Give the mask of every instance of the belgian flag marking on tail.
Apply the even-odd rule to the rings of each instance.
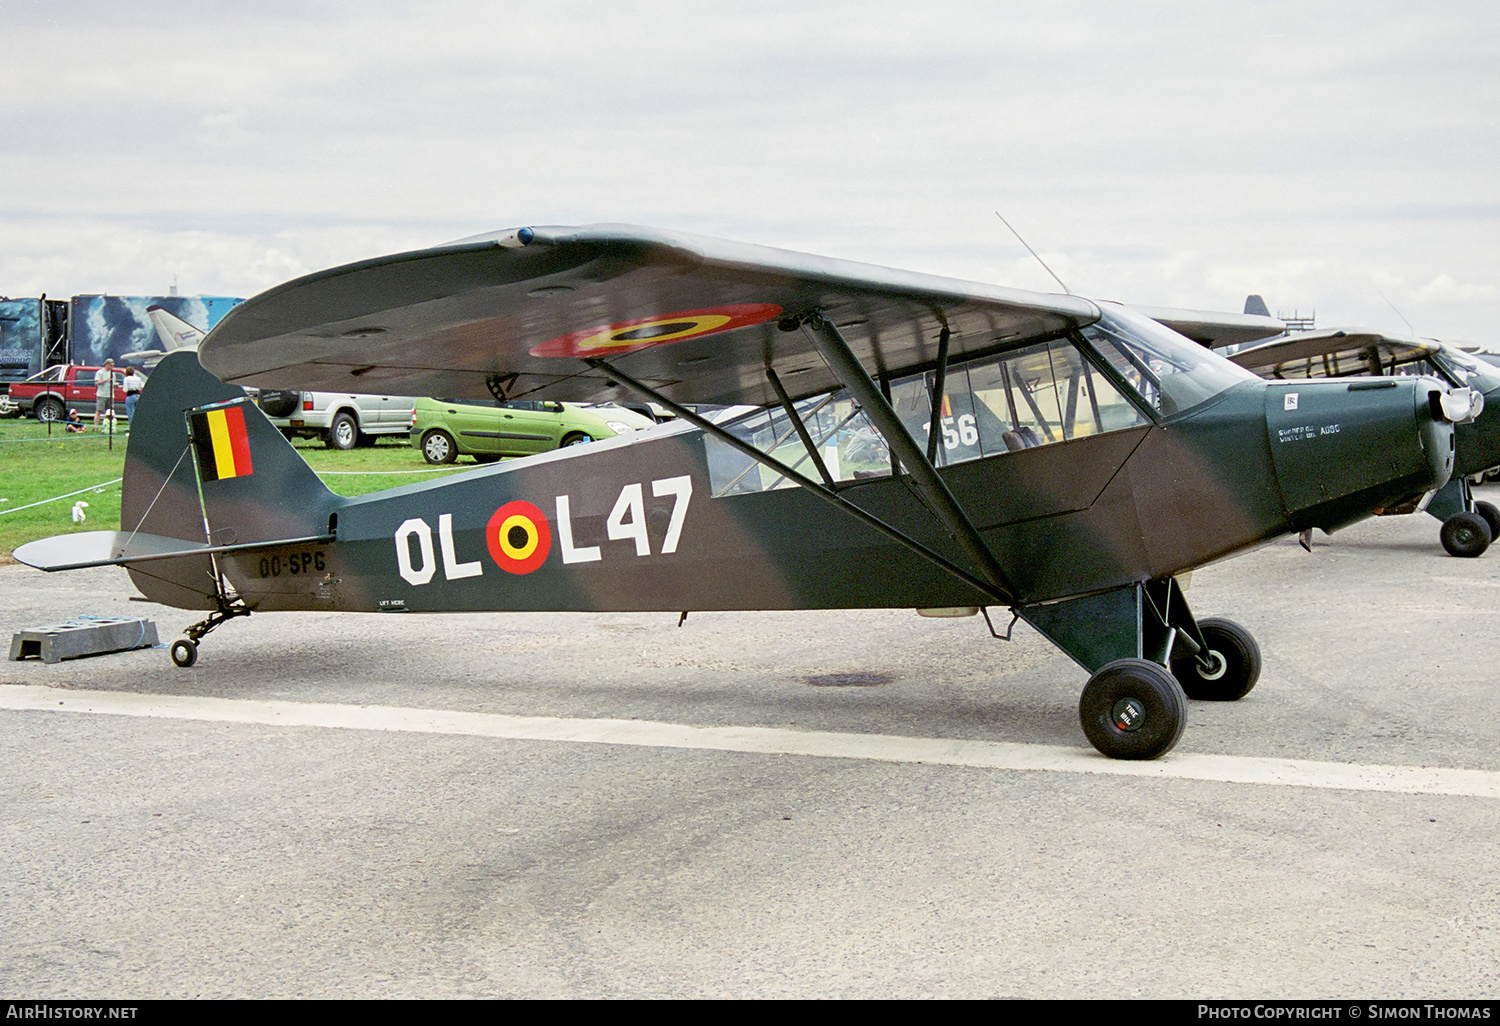
[[[238,404],[226,407],[201,411],[191,415],[192,434],[202,481],[207,482],[248,475],[253,471],[243,407]]]

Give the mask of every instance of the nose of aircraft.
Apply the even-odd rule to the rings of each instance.
[[[1368,516],[1376,509],[1389,508],[1442,486],[1455,470],[1455,420],[1473,420],[1476,397],[1467,389],[1450,390],[1439,380],[1427,377],[1385,377],[1272,383],[1266,389],[1266,419],[1273,464],[1290,518],[1299,530],[1314,528],[1330,531]]]

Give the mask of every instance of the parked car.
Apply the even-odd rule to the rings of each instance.
[[[551,401],[514,400],[509,401],[418,398],[410,419],[410,440],[429,464],[450,464],[460,455],[472,455],[479,463],[492,462],[506,456],[524,456],[619,435],[654,425],[652,419],[616,406],[585,406]]]
[[[263,390],[257,395],[257,402],[264,413],[288,438],[303,437],[320,439],[330,448],[345,450],[374,443],[381,435],[404,435],[408,429],[416,400],[412,397],[312,392]]]
[[[76,409],[81,416],[93,416],[96,397],[95,374],[101,367],[74,365],[59,365],[48,368],[24,381],[10,384],[9,398],[17,404],[22,415],[33,415],[42,422],[65,420],[68,409]],[[122,368],[116,368],[115,409],[123,414],[126,396],[120,382],[123,377]]]

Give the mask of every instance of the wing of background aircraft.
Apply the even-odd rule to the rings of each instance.
[[[1133,306],[1137,311],[1197,342],[1210,348],[1245,345],[1283,334],[1287,328],[1284,322],[1268,315],[1238,314],[1180,309]]]
[[[1334,377],[1342,376],[1392,373],[1396,367],[1430,358],[1442,346],[1436,341],[1394,337],[1362,328],[1328,328],[1295,334],[1240,351],[1229,357],[1231,361],[1266,377],[1277,378]]]

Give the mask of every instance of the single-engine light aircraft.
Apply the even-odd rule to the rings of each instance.
[[[149,380],[127,451],[121,531],[50,539],[18,548],[16,558],[47,570],[119,563],[150,600],[211,612],[171,646],[175,663],[192,665],[201,637],[232,617],[269,610],[434,611],[682,611],[884,607],[955,616],[1006,606],[1091,672],[1079,705],[1085,736],[1104,755],[1135,760],[1162,756],[1180,739],[1189,698],[1234,701],[1255,686],[1262,661],[1254,637],[1228,619],[1196,619],[1180,584],[1187,571],[1287,533],[1339,526],[1442,487],[1453,469],[1453,424],[1468,416],[1472,394],[1430,378],[1269,383],[1131,309],[635,227],[529,227],[339,267],[271,289],[227,313],[193,355],[169,354]],[[632,434],[353,499],[330,494],[237,385],[530,400],[646,400],[675,412],[677,420]],[[739,415],[703,416],[689,403],[740,405]]]
[[[1470,388],[1480,396],[1466,422],[1457,425],[1455,465],[1449,482],[1426,499],[1377,510],[1380,515],[1408,514],[1421,509],[1441,521],[1440,540],[1446,552],[1457,557],[1478,557],[1500,534],[1500,510],[1492,503],[1474,500],[1470,480],[1500,465],[1500,368],[1477,359],[1454,346],[1436,340],[1401,338],[1359,328],[1331,328],[1286,335],[1234,353],[1229,360],[1270,379],[1285,380],[1314,378],[1430,375],[1444,380],[1450,388]]]

